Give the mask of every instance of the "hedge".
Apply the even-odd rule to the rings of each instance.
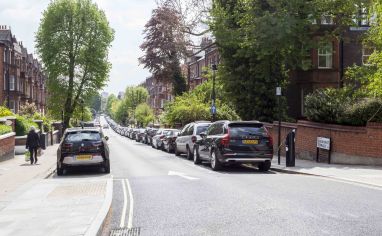
[[[16,122],[15,126],[16,136],[21,136],[26,135],[29,131],[31,126],[33,126],[36,128],[38,128],[38,125],[30,119],[28,119],[22,116],[18,115],[16,115]]]
[[[0,125],[0,135],[6,134],[12,132],[12,127],[10,126],[4,125]]]

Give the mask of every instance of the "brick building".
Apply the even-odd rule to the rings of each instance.
[[[46,95],[47,97],[46,82],[47,78],[43,72],[42,64],[31,54],[28,54],[27,49],[23,47],[22,43],[17,41],[16,37],[12,34],[10,29],[5,26],[0,26],[0,105],[4,104],[15,113],[19,113],[20,106],[24,105],[26,102],[35,104],[40,113],[44,114],[46,110]]]
[[[147,89],[149,93],[148,103],[155,113],[155,115],[159,115],[163,110],[164,106],[167,101],[169,101],[173,100],[172,89],[172,84],[168,82],[164,82],[156,80],[153,76],[146,78],[146,80],[140,85]]]

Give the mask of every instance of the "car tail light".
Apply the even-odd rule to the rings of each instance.
[[[176,141],[176,138],[178,137],[173,137],[172,140],[175,141]]]
[[[73,146],[73,144],[71,143],[64,143],[62,147],[62,149],[65,153],[66,152],[70,151]]]
[[[269,146],[273,147],[273,137],[272,136],[266,128],[266,134],[269,140]]]
[[[164,139],[165,136],[163,135],[161,136],[160,137],[161,140]]]
[[[230,135],[229,130],[228,128],[228,133],[224,135],[222,139],[221,140],[221,145],[223,145],[225,147],[229,147],[230,139]]]
[[[191,140],[194,144],[197,140],[197,137],[196,136],[192,136],[191,139]]]
[[[103,146],[103,143],[101,142],[93,142],[92,145],[94,147],[98,147],[96,148],[101,147]]]

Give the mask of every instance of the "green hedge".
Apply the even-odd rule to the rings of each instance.
[[[31,126],[33,126],[36,128],[38,128],[38,125],[30,119],[28,119],[22,116],[18,115],[16,115],[16,125],[15,129],[16,133],[16,136],[21,136],[26,135],[29,131]]]
[[[0,117],[10,116],[14,116],[14,115],[8,108],[4,106],[0,106]]]
[[[6,134],[12,132],[12,128],[11,126],[3,125],[0,124],[0,135]]]
[[[382,100],[375,98],[366,98],[358,94],[356,95],[351,89],[347,88],[336,89],[331,88],[327,89],[320,89],[307,96],[305,100],[305,114],[308,119],[312,121],[326,123],[360,126],[364,126],[368,121],[377,122],[382,122]]]

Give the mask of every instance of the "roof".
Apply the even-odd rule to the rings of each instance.
[[[66,132],[71,132],[86,131],[99,131],[100,133],[100,128],[98,127],[83,127],[85,128],[78,127],[75,127],[71,128],[66,129],[65,133]]]
[[[8,44],[12,43],[12,38],[11,31],[9,30],[0,30],[0,41],[3,41],[5,43],[10,43]]]

